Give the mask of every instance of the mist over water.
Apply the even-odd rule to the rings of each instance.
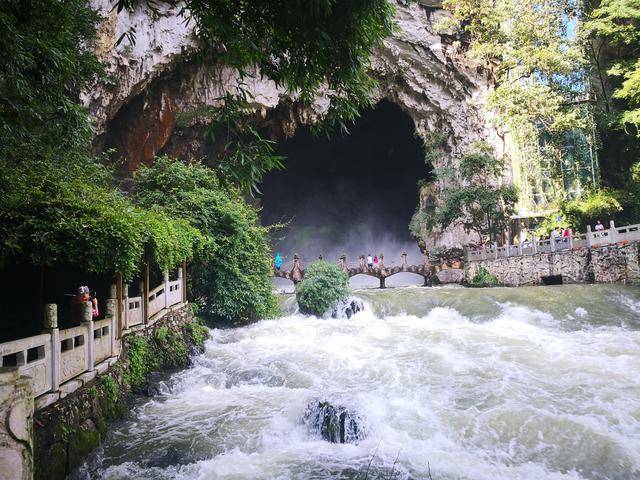
[[[292,139],[282,142],[277,152],[287,157],[285,170],[271,172],[265,176],[261,189],[262,220],[266,224],[291,222],[284,230],[274,235],[274,248],[282,253],[286,260],[292,260],[294,252],[300,254],[304,263],[313,261],[321,254],[328,260],[337,261],[341,254],[347,254],[350,263],[357,263],[359,254],[385,255],[385,263],[400,262],[400,254],[404,251],[419,262],[421,253],[409,234],[408,225],[418,202],[418,180],[430,177],[430,168],[425,165],[421,141],[415,137],[412,119],[398,107],[388,102],[381,102],[374,109],[364,112],[346,135],[336,132],[329,138],[313,136],[308,129],[301,128]]]
[[[430,471],[433,479],[567,479],[628,480],[640,478],[640,291],[639,287],[575,285],[513,289],[416,288],[355,291],[367,308],[350,319],[324,319],[297,315],[294,296],[283,297],[285,316],[234,329],[214,330],[204,355],[196,357],[194,367],[166,378],[161,397],[141,401],[126,420],[115,425],[102,447],[73,479],[333,479],[362,478],[369,464],[368,479],[425,479]],[[321,399],[345,405],[363,417],[370,436],[356,445],[329,444],[306,428],[302,420],[307,403]]]

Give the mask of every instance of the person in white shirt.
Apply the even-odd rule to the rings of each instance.
[[[597,220],[595,227],[595,231],[603,231],[605,229],[603,224],[602,224],[600,220]]]
[[[373,268],[373,258],[370,253],[367,257],[367,267],[369,268]]]

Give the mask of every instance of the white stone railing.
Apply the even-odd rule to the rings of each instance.
[[[36,408],[41,408],[54,402],[60,397],[72,392],[83,384],[79,380],[88,381],[95,377],[96,370],[107,369],[117,358],[120,352],[121,344],[118,332],[125,334],[131,330],[145,328],[159,318],[171,307],[182,304],[184,287],[182,270],[179,270],[178,280],[170,281],[167,273],[164,277],[163,283],[149,292],[149,312],[145,314],[144,296],[128,297],[128,285],[124,285],[120,319],[116,299],[108,299],[106,303],[106,315],[104,319],[94,321],[92,317],[92,307],[90,301],[84,305],[81,325],[59,331],[57,321],[57,304],[45,304],[44,329],[42,334],[0,344],[0,367],[18,367],[18,374],[30,377],[36,399]]]
[[[616,227],[612,220],[609,229],[598,231],[592,231],[589,225],[586,233],[578,233],[564,237],[544,239],[536,239],[534,235],[532,240],[522,242],[518,245],[507,245],[499,247],[497,243],[477,249],[467,251],[467,261],[477,261],[526,255],[531,255],[539,253],[551,253],[559,251],[564,251],[587,247],[587,248],[623,242],[640,241],[640,224],[621,227]]]

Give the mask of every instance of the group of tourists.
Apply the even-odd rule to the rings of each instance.
[[[540,240],[549,240],[553,239],[556,243],[563,242],[567,242],[569,238],[575,236],[575,231],[573,225],[569,225],[568,227],[564,227],[558,226],[551,231],[550,235],[540,237]],[[521,244],[525,247],[529,245],[531,240],[530,241],[528,230],[522,230],[519,235],[516,235],[513,239],[513,245],[519,245]],[[606,229],[600,220],[597,220],[594,229],[597,233]]]
[[[367,267],[369,269],[375,269],[380,267],[380,261],[377,255],[376,255],[372,257],[369,253],[366,259]]]
[[[567,241],[568,237],[574,236],[574,230],[572,225],[567,228],[565,228],[558,226],[551,233],[551,238],[557,243],[561,241]]]

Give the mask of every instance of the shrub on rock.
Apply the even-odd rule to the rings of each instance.
[[[321,260],[313,263],[309,266],[305,272],[305,276],[298,286],[296,293],[296,298],[301,312],[307,314],[322,315],[335,307],[339,301],[343,300],[347,297],[349,292],[348,285],[348,275],[340,269],[337,265]]]

